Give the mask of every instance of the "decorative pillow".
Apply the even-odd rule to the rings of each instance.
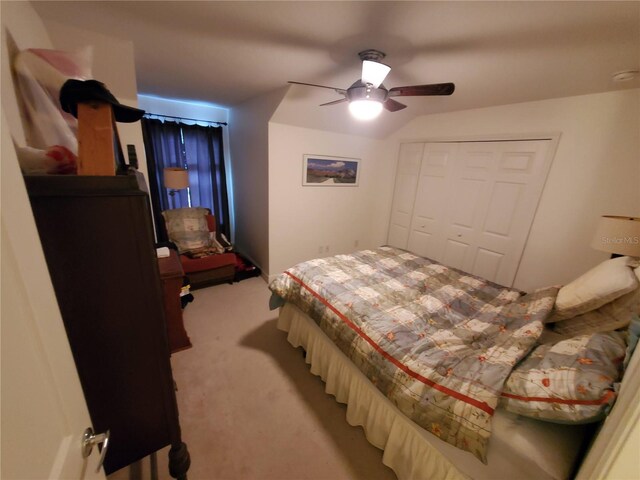
[[[500,405],[507,410],[520,415],[557,423],[578,424],[599,421],[603,416],[607,407],[615,398],[614,383],[620,379],[622,371],[622,362],[625,356],[626,347],[623,332],[608,332],[580,336],[558,342],[554,345],[540,345],[514,369],[506,381],[500,400]]]
[[[209,232],[205,215],[208,215],[208,209],[200,207],[182,208],[163,211],[162,214],[164,218],[168,235],[171,241],[177,245],[180,254],[193,250],[210,246]]]
[[[556,333],[570,337],[585,334],[616,330],[627,326],[630,322],[634,314],[639,316],[640,312],[640,286],[634,290],[604,305],[597,309],[575,317],[570,319],[559,321],[552,324],[552,330]],[[640,266],[634,272],[639,281],[640,279]]]
[[[562,287],[558,293],[554,313],[545,321],[548,323],[574,317],[598,308],[605,304],[630,292],[638,287],[638,279],[631,268],[639,266],[637,260],[626,256],[612,259],[603,262],[568,284]]]

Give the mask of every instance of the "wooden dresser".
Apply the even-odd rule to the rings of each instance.
[[[190,348],[192,345],[185,329],[183,321],[180,295],[183,283],[184,275],[183,269],[176,251],[171,249],[169,257],[158,258],[158,262],[161,280],[163,285],[164,301],[167,326],[167,330],[170,352],[173,353]]]
[[[182,442],[174,384],[171,368],[162,288],[154,243],[149,198],[141,174],[112,176],[26,176],[25,181],[50,274],[95,432],[111,431],[111,436],[104,466],[107,475],[170,444],[169,469],[172,476],[184,479],[190,463],[186,445]]]

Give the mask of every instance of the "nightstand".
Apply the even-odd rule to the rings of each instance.
[[[183,283],[184,273],[176,250],[170,250],[170,257],[158,258],[158,264],[163,288],[164,306],[166,315],[167,331],[170,352],[173,353],[193,347],[184,327],[180,295]]]

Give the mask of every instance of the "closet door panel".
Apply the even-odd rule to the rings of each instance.
[[[457,144],[453,143],[434,143],[425,145],[424,151],[421,163],[420,176],[416,193],[414,211],[408,241],[408,249],[420,255],[436,260],[442,257],[445,246],[443,228],[447,212],[447,206],[450,200],[451,176]]]
[[[444,256],[445,263],[473,274],[474,265],[479,241],[479,233],[483,225],[491,192],[492,174],[498,161],[498,157],[492,146],[479,142],[474,143],[461,143],[457,151],[452,177],[451,199],[449,203],[449,210],[444,231],[447,239],[447,245]],[[464,257],[462,254],[464,244]]]
[[[533,141],[489,142],[461,144],[460,151],[463,175],[484,179],[484,187],[482,193],[478,195],[476,207],[479,211],[473,229],[473,239],[469,239],[471,247],[465,260],[463,270],[479,275],[504,285],[512,285],[548,171],[547,156],[550,141],[546,140]]]
[[[424,143],[418,174],[416,170],[417,144],[403,145],[396,184],[396,194],[389,234],[389,242],[418,254],[507,286],[512,285],[551,162],[548,150],[551,146],[551,140],[433,143]],[[411,220],[407,227],[407,214]]]
[[[525,190],[525,185],[519,183],[499,181],[495,183],[491,193],[483,230],[488,235],[492,235],[502,237],[507,237],[512,230],[516,215],[521,205]]]
[[[399,155],[392,209],[387,241],[389,245],[401,248],[406,249],[408,240],[416,193],[424,144],[420,143],[408,143],[401,145]]]
[[[465,263],[471,254],[470,251],[473,247],[469,243],[457,241],[450,238],[446,240],[444,254],[443,258],[437,260],[448,266],[466,271],[465,267]]]
[[[482,248],[478,248],[474,261],[474,264],[472,269],[473,273],[484,278],[491,279],[496,278],[500,270],[505,255],[501,253]]]

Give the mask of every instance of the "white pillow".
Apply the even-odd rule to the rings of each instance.
[[[597,309],[575,317],[554,323],[552,328],[555,333],[566,336],[572,336],[617,330],[626,327],[631,321],[632,315],[640,315],[640,287],[604,305]],[[640,266],[633,271],[640,282]]]
[[[596,309],[636,289],[639,284],[638,280],[632,268],[639,265],[638,260],[630,257],[626,256],[608,260],[601,263],[559,290],[555,305],[554,314],[546,321],[553,322],[574,317]]]

